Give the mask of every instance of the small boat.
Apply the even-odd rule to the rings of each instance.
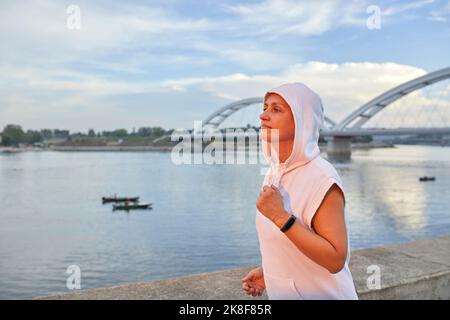
[[[112,202],[116,203],[123,202],[137,202],[139,201],[139,197],[120,197],[114,196],[116,197],[102,197],[102,202],[103,204],[108,203],[112,203]]]
[[[113,211],[118,210],[124,210],[126,211],[138,209],[152,209],[151,206],[153,204],[149,203],[127,203],[123,204],[114,204],[113,207]]]
[[[435,177],[431,177],[423,176],[424,177],[420,177],[419,180],[420,181],[435,181]]]

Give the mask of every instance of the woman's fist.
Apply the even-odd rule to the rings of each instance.
[[[265,216],[272,221],[277,224],[277,221],[283,220],[283,219],[287,214],[285,210],[282,196],[279,190],[273,185],[269,186],[265,185],[258,198],[256,204],[257,209]]]

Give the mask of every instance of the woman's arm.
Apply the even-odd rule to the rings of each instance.
[[[312,227],[315,233],[311,231],[297,220],[285,234],[294,244],[298,249],[312,260],[325,268],[331,273],[337,273],[344,267],[347,254],[347,234],[344,217],[344,197],[339,187],[334,183],[325,196],[314,217],[311,223]],[[257,206],[260,211],[270,219],[280,228],[284,225],[291,215],[283,209],[282,197],[278,190],[274,187],[271,188],[267,187],[258,200]],[[266,215],[261,209],[267,213]]]

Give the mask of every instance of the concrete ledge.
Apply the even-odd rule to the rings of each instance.
[[[450,236],[432,239],[368,249],[352,251],[350,266],[358,293],[360,299],[450,299]],[[242,291],[240,279],[256,266],[250,266],[230,270],[200,274],[146,282],[122,285],[106,288],[95,289],[41,297],[36,299],[64,300],[69,299],[180,299],[216,299],[221,300],[254,299],[267,299],[266,295],[256,298],[247,295]],[[368,289],[367,280],[372,273],[368,273],[368,266],[377,265],[381,272],[381,289]]]

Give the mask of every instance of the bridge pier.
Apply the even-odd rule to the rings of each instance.
[[[349,160],[351,157],[351,148],[352,136],[333,136],[328,138],[327,143],[327,152],[328,158],[338,160]]]

